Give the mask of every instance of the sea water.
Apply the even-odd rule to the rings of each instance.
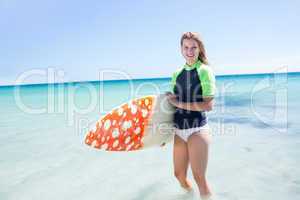
[[[113,108],[129,100],[143,95],[164,93],[170,89],[170,79],[155,79],[49,84],[18,86],[0,86],[0,200],[37,200],[70,199],[74,200],[95,199],[111,200],[200,199],[190,168],[187,174],[195,189],[195,194],[186,194],[180,187],[173,174],[172,151],[172,143],[165,146],[135,152],[111,152],[99,151],[84,144],[84,136],[87,130],[104,114]],[[300,111],[300,73],[283,73],[279,74],[217,76],[217,90],[214,109],[208,114],[212,137],[207,172],[207,178],[217,200],[290,199],[300,199],[300,125],[299,121]]]

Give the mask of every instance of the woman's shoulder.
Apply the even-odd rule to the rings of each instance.
[[[215,81],[215,75],[212,67],[210,66],[212,65],[203,64],[196,70],[198,71],[198,75],[200,80],[208,80]]]
[[[212,66],[207,64],[202,64],[199,69],[199,70],[201,73],[205,73],[214,74],[214,71]]]
[[[183,71],[184,67],[182,66],[180,67],[179,67],[173,72],[173,76],[178,75]]]
[[[213,69],[213,68],[210,64],[206,64],[202,63],[200,67],[200,69],[204,70],[208,70],[212,71]]]

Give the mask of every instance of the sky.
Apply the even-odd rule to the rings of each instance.
[[[198,32],[203,39],[209,61],[216,75],[255,73],[270,73],[284,71],[300,71],[300,0],[284,0],[220,1],[212,0],[208,1],[194,0],[187,1],[173,0],[113,0],[109,1],[97,0],[78,1],[74,0],[29,0],[25,1],[17,0],[0,0],[0,85],[25,83],[81,81],[108,79],[170,77],[173,72],[184,64],[184,60],[180,52],[180,38],[183,32],[190,31]],[[49,78],[53,73],[56,78]]]

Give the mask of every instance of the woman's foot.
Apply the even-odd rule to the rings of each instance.
[[[201,195],[201,200],[212,200],[212,195],[210,194],[206,195]]]

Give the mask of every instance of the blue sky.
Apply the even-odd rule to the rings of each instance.
[[[249,1],[208,1],[192,0],[188,1],[170,0],[121,0],[103,1],[89,0],[85,1],[57,0],[29,0],[25,1],[17,0],[0,0],[0,85],[11,84],[23,73],[34,69],[45,70],[50,67],[55,70],[61,70],[65,72],[64,81],[98,80],[100,70],[119,70],[134,78],[157,77],[167,77],[185,62],[180,54],[179,41],[181,34],[186,31],[195,31],[200,33],[204,40],[209,60],[216,74],[255,73],[276,71],[283,66],[288,66],[288,71],[300,71],[300,0],[264,1],[255,0]],[[26,82],[45,82],[45,77],[34,76],[26,78]],[[116,75],[107,74],[106,79],[115,79]]]

